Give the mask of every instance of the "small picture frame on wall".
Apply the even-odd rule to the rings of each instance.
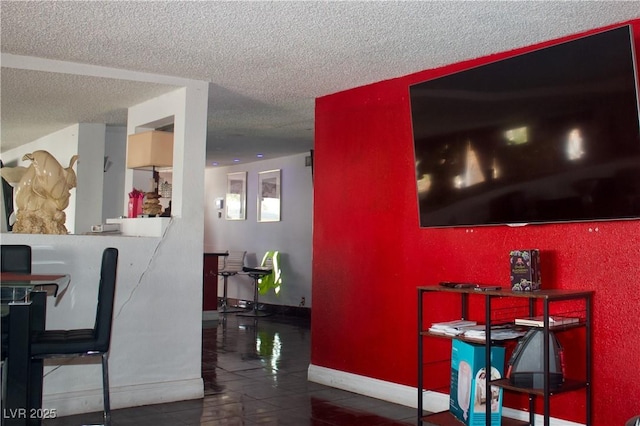
[[[258,222],[276,222],[281,220],[281,169],[260,172],[258,176]]]
[[[227,174],[227,188],[225,202],[225,220],[246,220],[246,192],[247,172],[235,172]]]

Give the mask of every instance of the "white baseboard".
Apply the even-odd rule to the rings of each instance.
[[[364,395],[398,404],[416,408],[417,406],[417,389],[412,387],[393,383],[345,372],[331,369],[310,364],[308,371],[308,380],[314,382],[328,386]],[[446,404],[444,409],[448,409],[448,397],[447,395]]]
[[[308,370],[308,380],[313,382],[383,400],[410,407],[417,408],[417,388],[336,370],[310,364]],[[423,406],[425,410],[433,412],[445,411],[449,409],[449,394],[428,391],[423,393]],[[524,421],[529,421],[529,412],[503,407],[503,416]],[[553,426],[583,426],[585,425],[561,419],[551,418],[549,423]],[[535,414],[535,424],[544,424],[543,416]]]
[[[204,386],[201,378],[186,380],[165,382],[110,388],[110,397],[111,409],[115,409],[178,401],[203,398],[204,394]],[[51,394],[43,396],[43,408],[55,410],[57,417],[93,412],[103,410],[103,394],[101,388],[80,391]]]

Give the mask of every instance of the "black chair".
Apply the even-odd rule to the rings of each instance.
[[[27,245],[12,245],[2,244],[0,247],[0,268],[1,272],[6,272],[30,274],[32,270],[32,253],[31,246]],[[5,359],[8,352],[8,339],[9,323],[10,319],[8,310],[8,306],[3,304],[0,308],[2,317],[1,332],[1,345],[2,359]],[[2,298],[4,301],[4,294]]]
[[[108,367],[108,355],[111,333],[116,281],[118,257],[118,250],[114,248],[106,248],[103,253],[102,259],[95,326],[91,329],[59,330],[47,330],[35,333],[32,339],[31,346],[32,366],[40,370],[39,400],[41,405],[42,395],[42,360],[48,358],[76,357],[85,356],[95,356],[100,355],[102,359],[104,419],[106,425],[110,425],[111,418],[109,396]]]
[[[1,254],[1,272],[8,272],[30,274],[32,270],[32,253],[30,245],[6,245],[4,244],[0,246]]]

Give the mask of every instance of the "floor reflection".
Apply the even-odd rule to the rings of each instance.
[[[202,367],[205,395],[203,399],[116,410],[112,414],[114,426],[127,425],[148,426],[277,425],[312,425],[316,426],[337,425],[351,426],[400,425],[415,424],[415,410],[307,381],[307,371],[310,360],[310,325],[308,319],[277,316],[254,319],[227,314],[227,318],[220,321],[203,323]],[[73,425],[100,423],[100,412],[45,421],[44,426]]]

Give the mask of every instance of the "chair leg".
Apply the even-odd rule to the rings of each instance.
[[[230,308],[228,304],[227,287],[229,274],[225,273],[226,274],[222,274],[223,278],[223,294],[222,303],[219,309],[219,313],[223,314],[232,313],[242,312],[245,310],[234,308]]]
[[[259,303],[259,292],[258,277],[254,277],[254,304],[253,311],[255,315],[258,315]]]
[[[228,282],[228,275],[223,275],[223,306],[226,310],[227,304],[227,298],[228,300],[227,292],[228,286],[227,288]]]
[[[29,395],[30,393],[29,410],[34,413],[41,413],[43,390],[43,367],[44,363],[43,359],[32,359],[30,365],[30,370],[29,374],[30,378],[30,385]],[[41,291],[30,293],[31,304],[32,302],[31,313],[31,331],[45,331],[46,305],[46,293]],[[36,416],[28,416],[28,425],[40,425],[42,421]]]
[[[110,402],[109,391],[108,366],[108,352],[102,353],[103,386],[103,396],[104,418],[104,422],[105,426],[110,426],[111,424]]]

